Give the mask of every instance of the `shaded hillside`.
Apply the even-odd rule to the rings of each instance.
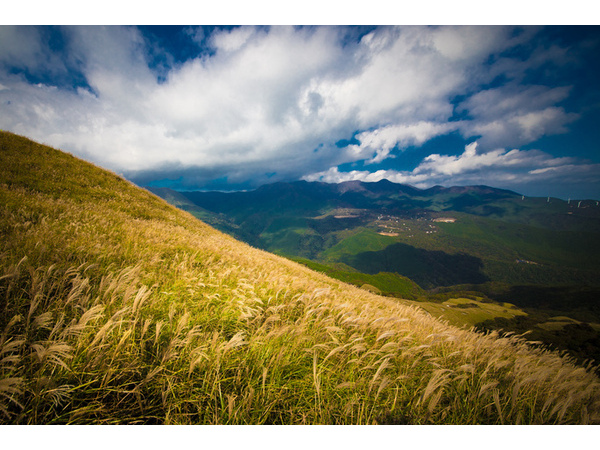
[[[234,424],[367,423],[600,423],[600,382],[594,375],[558,354],[531,347],[518,338],[479,334],[439,322],[421,309],[335,281],[298,264],[240,243],[115,175],[66,154],[8,133],[0,133],[0,422],[13,424],[158,423]]]
[[[464,254],[450,254],[440,251],[430,251],[416,248],[400,243],[387,246],[384,250],[362,252],[349,257],[344,262],[362,272],[373,274],[384,272],[399,272],[426,288],[443,285],[454,285],[468,283],[482,283],[489,280],[482,272],[483,263],[480,259]]]

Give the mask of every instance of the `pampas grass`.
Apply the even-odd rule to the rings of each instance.
[[[391,423],[432,424],[600,423],[600,384],[591,367],[576,366],[568,357],[528,343],[524,336],[479,333],[442,323],[416,307],[332,280],[290,261],[239,243],[118,177],[62,153],[4,132],[0,136],[0,217],[0,422],[12,424],[355,424]]]

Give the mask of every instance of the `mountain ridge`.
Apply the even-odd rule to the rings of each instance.
[[[553,213],[560,211],[567,213],[570,206],[583,203],[585,209],[599,204],[593,200],[572,200],[566,201],[554,198],[538,197],[530,197],[510,190],[483,185],[455,186],[448,187],[436,186],[424,189],[415,188],[409,185],[394,183],[387,180],[376,182],[349,181],[338,183],[311,182],[302,180],[290,182],[279,182],[263,185],[253,190],[225,192],[221,191],[190,191],[180,190],[176,191],[166,188],[143,187],[157,193],[169,191],[174,195],[183,195],[199,206],[205,204],[217,212],[226,209],[231,200],[238,207],[249,201],[273,202],[273,197],[280,197],[281,206],[292,207],[288,200],[286,204],[285,196],[295,195],[295,199],[307,199],[317,204],[311,209],[318,209],[327,206],[327,202],[333,203],[339,207],[350,207],[359,204],[371,208],[380,207],[388,209],[430,209],[438,211],[451,210],[470,212],[481,215],[486,215],[474,211],[475,207],[481,207],[487,203],[503,200],[513,200],[517,208],[530,208],[531,204],[552,203]],[[598,219],[600,209],[594,208],[594,217]],[[377,204],[377,199],[388,199],[385,203]],[[577,213],[582,213],[581,208]]]

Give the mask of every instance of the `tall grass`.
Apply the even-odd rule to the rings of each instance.
[[[420,309],[335,281],[300,265],[237,242],[119,178],[65,154],[8,133],[0,133],[0,422],[15,424],[110,424],[114,423],[205,424],[363,424],[384,423],[437,424],[600,423],[600,382],[588,369],[576,366],[570,358],[527,344],[523,337],[478,333],[439,322]]]

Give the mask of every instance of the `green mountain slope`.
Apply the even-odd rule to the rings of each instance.
[[[600,380],[591,372],[556,353],[533,347],[514,336],[486,335],[450,326],[402,300],[382,297],[325,276],[296,263],[240,243],[113,174],[61,152],[2,131],[0,139],[0,422],[12,424],[158,423],[235,424],[364,423],[600,423]]]

